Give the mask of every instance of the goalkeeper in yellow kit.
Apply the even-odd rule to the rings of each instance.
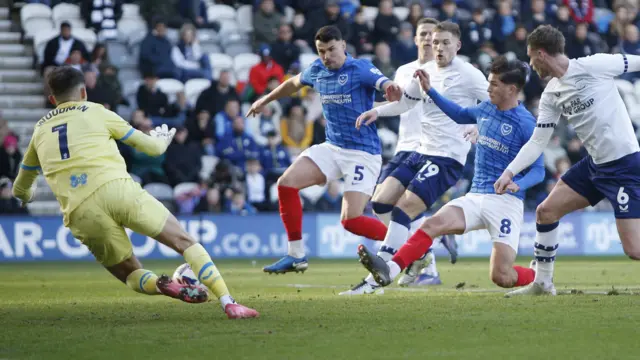
[[[71,67],[63,66],[52,71],[47,80],[52,95],[48,98],[57,107],[38,121],[13,188],[13,195],[24,203],[32,201],[35,191],[32,187],[40,169],[59,202],[64,216],[64,223],[76,238],[86,245],[101,264],[117,278],[135,291],[150,295],[162,294],[188,302],[203,302],[207,300],[207,292],[203,287],[186,284],[144,269],[133,253],[131,243],[125,231],[125,227],[155,239],[182,254],[202,283],[208,287],[219,299],[228,318],[246,318],[259,316],[256,311],[236,303],[230,294],[222,277],[206,250],[186,233],[177,220],[163,205],[144,190],[127,173],[125,163],[119,152],[115,141],[119,140],[151,156],[162,155],[172,140],[176,130],[162,126],[147,135],[133,128],[118,115],[98,104],[86,101],[87,97],[83,74]]]

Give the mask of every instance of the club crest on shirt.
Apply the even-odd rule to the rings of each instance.
[[[503,136],[507,136],[508,135],[512,132],[513,128],[512,125],[507,124],[503,123],[501,125],[501,132]]]
[[[348,75],[346,74],[340,74],[338,78],[338,83],[341,85],[345,85],[348,80]]]

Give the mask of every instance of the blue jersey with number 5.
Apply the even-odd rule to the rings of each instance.
[[[364,151],[376,155],[381,153],[380,142],[375,124],[364,126],[359,130],[355,128],[356,119],[362,113],[372,108],[376,91],[381,90],[384,83],[389,80],[368,60],[354,58],[347,54],[347,58],[342,68],[335,70],[330,70],[323,65],[319,58],[300,75],[302,84],[313,87],[321,96],[324,116],[327,121],[326,132],[326,141],[340,148]]]

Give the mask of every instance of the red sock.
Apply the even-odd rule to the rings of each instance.
[[[278,194],[280,215],[288,236],[289,241],[302,240],[302,206],[299,194],[299,190],[295,188],[283,186],[278,186]]]
[[[345,229],[354,234],[366,237],[366,238],[378,241],[384,240],[387,231],[387,227],[382,222],[377,219],[370,217],[364,216],[360,216],[352,219],[343,220],[342,223]]]
[[[513,266],[514,270],[517,272],[518,276],[516,283],[514,286],[517,287],[524,286],[529,284],[533,282],[535,277],[535,270],[530,268],[527,268],[519,266]]]
[[[421,229],[419,229],[409,239],[397,252],[392,259],[395,263],[399,265],[402,270],[415,261],[422,257],[433,244],[433,239],[425,232]]]

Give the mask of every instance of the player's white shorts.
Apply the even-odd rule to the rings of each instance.
[[[514,196],[508,194],[502,195],[469,193],[464,196],[448,202],[445,206],[455,206],[461,208],[464,213],[466,225],[465,233],[475,230],[485,229],[489,231],[492,241],[506,244],[510,246],[515,250],[517,255],[521,228],[523,221],[523,215],[524,205],[523,201]]]
[[[372,195],[381,169],[382,159],[380,155],[374,155],[360,150],[344,149],[325,142],[311,147],[302,152],[299,156],[307,156],[317,165],[326,177],[328,181],[344,178],[344,191],[355,191],[364,193],[370,196]]]

